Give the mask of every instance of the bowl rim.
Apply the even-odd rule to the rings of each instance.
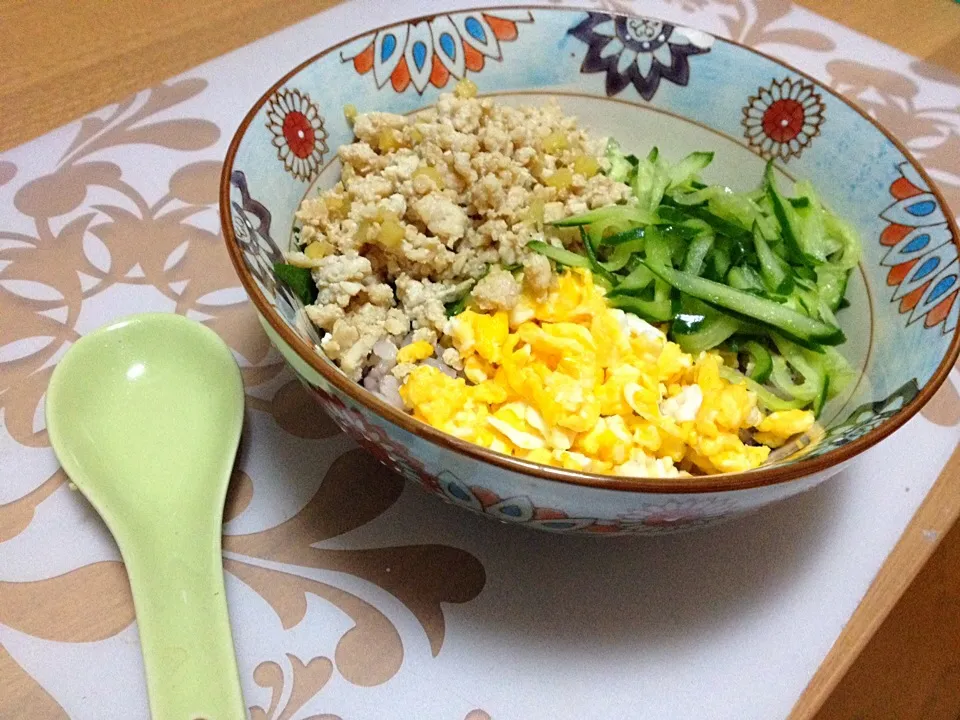
[[[286,73],[266,90],[245,115],[231,139],[221,170],[219,194],[219,212],[223,236],[233,266],[247,294],[259,314],[294,352],[326,381],[371,412],[421,439],[476,460],[539,479],[595,489],[656,494],[684,494],[734,491],[773,486],[816,474],[845,463],[889,436],[917,414],[942,385],[960,356],[960,328],[955,330],[950,345],[934,373],[915,398],[894,415],[859,438],[813,458],[798,460],[788,465],[763,467],[745,472],[671,478],[625,478],[553,467],[509,456],[455,437],[414,418],[389,404],[347,377],[309,343],[294,332],[264,295],[247,268],[233,228],[230,200],[231,177],[237,151],[253,119],[278,89],[308,66],[357,39],[395,25],[433,18],[438,12],[417,15],[368,29],[334,44],[305,60]],[[807,80],[856,112],[880,131],[902,154],[928,185],[943,211],[955,245],[960,253],[960,229],[939,188],[902,142],[863,109],[814,77],[771,55],[735,41],[703,31],[719,42],[724,42],[765,58]],[[571,13],[597,11],[581,7],[549,7],[520,4],[498,6],[477,6],[455,10],[459,13],[504,10],[545,11]],[[675,23],[649,15],[609,12],[610,17],[643,17],[674,25]]]

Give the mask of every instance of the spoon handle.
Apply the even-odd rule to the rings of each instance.
[[[213,528],[199,528],[182,525],[153,532],[140,528],[136,542],[125,543],[121,537],[117,538],[129,575],[146,671],[150,709],[153,720],[243,720],[246,716],[226,604],[222,562],[220,525],[218,521]]]

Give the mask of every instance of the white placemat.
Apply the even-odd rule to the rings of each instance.
[[[75,338],[111,320],[142,310],[177,311],[207,322],[230,342],[243,367],[248,396],[245,438],[225,529],[228,597],[246,702],[257,720],[351,719],[525,720],[531,718],[651,718],[756,720],[786,717],[960,439],[952,386],[941,401],[825,486],[756,516],[720,528],[682,536],[617,540],[552,536],[491,523],[444,504],[384,473],[312,407],[268,345],[235,279],[220,240],[215,202],[219,162],[240,119],[265,88],[292,66],[341,38],[424,11],[424,4],[362,0],[343,4],[0,156],[0,677],[0,718],[136,719],[149,716],[137,635],[118,551],[98,518],[58,471],[43,430],[42,397],[50,369]],[[955,78],[790,3],[753,0],[605,1],[598,7],[641,12],[728,36],[780,57],[838,88],[878,117],[924,161],[956,207],[960,207],[960,89]],[[444,2],[445,10],[476,4]]]

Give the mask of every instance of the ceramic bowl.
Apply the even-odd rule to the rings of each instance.
[[[220,207],[227,250],[270,338],[330,417],[387,466],[449,501],[495,519],[550,531],[601,534],[655,533],[710,524],[750,511],[816,486],[911,418],[941,384],[958,355],[958,230],[939,193],[907,150],[876,122],[807,75],[744,46],[654,19],[548,8],[490,9],[420,17],[347,40],[304,62],[273,85],[246,115],[228,150],[221,182]],[[841,349],[857,370],[857,379],[824,410],[825,440],[805,454],[748,473],[663,480],[629,480],[549,468],[499,454],[456,439],[411,418],[351,382],[314,349],[319,337],[302,318],[300,302],[276,282],[271,269],[290,243],[295,209],[308,191],[332,185],[340,175],[336,149],[353,138],[342,107],[406,113],[431,105],[463,76],[475,81],[481,94],[509,103],[540,103],[553,96],[595,134],[615,136],[624,147],[643,151],[655,144],[671,159],[701,148],[717,152],[706,179],[743,189],[743,178],[759,179],[766,159],[773,157],[783,185],[795,178],[810,178],[834,209],[854,223],[863,238],[864,257],[849,286],[851,306],[840,315],[849,340]]]

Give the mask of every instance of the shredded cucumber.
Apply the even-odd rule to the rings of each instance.
[[[560,264],[573,267],[590,268],[590,262],[589,258],[571,251],[553,246],[541,241],[533,241],[526,246]]]
[[[625,154],[613,140],[606,147],[604,167],[609,178],[630,186],[632,197],[628,202],[596,209],[549,224],[544,233],[562,239],[565,249],[538,240],[528,245],[560,265],[591,269],[596,282],[608,290],[608,303],[652,322],[669,323],[669,336],[689,353],[717,349],[747,372],[725,366],[726,377],[748,383],[766,409],[810,408],[819,414],[827,400],[840,393],[854,373],[834,346],[846,341],[836,316],[848,304],[845,298],[850,273],[861,257],[861,244],[853,228],[825,205],[810,182],[798,181],[789,195],[780,189],[770,162],[756,188],[744,193],[704,182],[699,175],[715,160],[713,152],[693,152],[673,164],[655,147],[643,158]]]

